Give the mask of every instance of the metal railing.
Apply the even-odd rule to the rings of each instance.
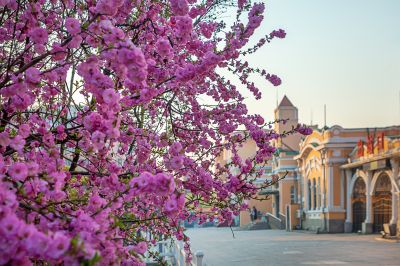
[[[192,260],[188,262],[186,253],[183,247],[183,243],[180,241],[175,241],[172,245],[170,241],[158,241],[155,248],[153,251],[157,251],[159,255],[168,265],[177,266],[204,266],[203,261],[204,253],[201,251],[196,251]],[[148,257],[146,260],[146,265],[156,265]]]

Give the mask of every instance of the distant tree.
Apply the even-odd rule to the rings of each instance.
[[[85,1],[59,0],[0,0],[0,265],[28,265],[45,263],[71,265],[113,264],[140,265],[144,252],[160,237],[174,238],[188,242],[180,222],[188,218],[206,220],[205,215],[199,212],[199,205],[210,206],[220,219],[229,220],[243,208],[243,200],[254,195],[257,189],[250,179],[256,175],[254,164],[264,162],[275,151],[268,142],[279,135],[263,129],[266,124],[260,115],[249,115],[238,88],[218,73],[217,68],[229,70],[238,76],[241,82],[260,99],[261,93],[249,79],[249,74],[257,72],[276,86],[280,84],[279,78],[262,70],[249,67],[243,58],[274,38],[284,38],[283,30],[273,31],[250,49],[247,42],[263,19],[264,4],[238,1],[236,22],[228,28],[216,18],[223,10],[237,5],[231,1],[159,0],[89,0]],[[238,145],[249,137],[256,141],[258,148],[255,160],[241,161],[236,155],[229,164],[214,166],[215,158],[225,149],[231,149],[235,155]],[[147,243],[140,232],[151,231],[156,238]],[[235,134],[241,125],[246,130],[246,134]],[[230,174],[229,167],[240,169],[236,175]],[[293,131],[308,132],[305,127],[296,127]],[[244,23],[240,20],[246,13],[248,22]]]

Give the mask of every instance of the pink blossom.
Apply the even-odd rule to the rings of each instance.
[[[163,57],[169,57],[172,51],[171,46],[168,40],[162,38],[158,40],[156,44],[157,52]]]
[[[102,95],[104,102],[108,104],[115,104],[119,101],[120,95],[113,89],[108,89],[104,91]]]
[[[207,13],[223,4],[207,0],[201,3],[195,0],[143,1],[113,0],[86,1],[84,5],[76,5],[76,1],[32,1],[19,5],[16,0],[0,0],[0,5],[6,6],[0,32],[0,44],[13,49],[1,49],[0,61],[6,71],[1,77],[0,104],[2,113],[0,143],[0,265],[50,264],[59,265],[78,265],[94,258],[95,254],[100,258],[99,265],[140,265],[148,245],[156,245],[155,240],[142,243],[134,237],[144,231],[165,237],[188,241],[180,224],[185,220],[205,222],[215,217],[201,212],[201,202],[228,221],[247,205],[241,202],[232,202],[232,198],[243,199],[255,197],[258,188],[250,181],[262,174],[253,167],[269,159],[276,150],[270,143],[282,136],[268,128],[261,116],[250,114],[241,90],[228,78],[219,74],[216,68],[232,71],[257,100],[262,92],[251,79],[257,74],[274,85],[282,83],[279,77],[247,64],[246,55],[254,53],[267,42],[285,35],[284,30],[278,30],[262,38],[252,47],[249,43],[263,19],[264,4],[251,5],[245,0],[238,2],[239,8],[233,11],[249,17],[246,25],[236,18],[230,27],[225,27]],[[250,138],[256,143],[256,154],[247,160],[240,159],[238,148]],[[292,130],[307,135],[311,131],[302,124]],[[229,162],[214,160],[222,155],[233,154]],[[238,169],[241,176],[232,175],[231,169]],[[191,258],[189,243],[183,246]],[[133,241],[138,244],[133,247],[127,246]],[[185,206],[186,196],[192,200]],[[234,132],[243,128],[243,134]]]
[[[6,147],[10,144],[11,140],[10,140],[8,132],[4,131],[5,132],[1,132],[0,135],[0,146]]]
[[[79,20],[75,18],[70,18],[70,17],[66,19],[65,25],[68,31],[71,35],[74,35],[79,33],[81,29]]]
[[[247,2],[247,0],[238,0],[238,5],[240,9],[243,9],[244,6]]]
[[[147,250],[148,246],[147,248],[147,243],[143,241],[138,243],[133,247],[133,250],[139,254],[144,254]]]
[[[30,126],[27,124],[22,124],[19,126],[18,133],[21,137],[26,138],[30,135]]]
[[[16,181],[23,181],[28,175],[28,169],[25,163],[17,162],[16,162],[9,168],[8,172],[12,179],[13,179]]]
[[[38,27],[31,30],[29,34],[30,38],[37,44],[46,44],[48,40],[48,34],[46,30],[46,29]]]
[[[105,139],[106,135],[103,133],[99,131],[95,131],[92,135],[92,142],[95,148],[98,150],[103,148],[105,144]]]
[[[0,220],[0,231],[3,236],[10,237],[16,237],[16,235],[21,225],[21,221],[13,214],[8,214],[10,215],[7,215],[1,219]]]
[[[95,112],[93,112],[84,118],[84,122],[83,123],[85,128],[90,131],[94,131],[98,129],[102,126],[103,123],[102,122],[103,118],[102,117],[99,113]]]
[[[30,224],[26,224],[19,227],[18,232],[18,236],[25,244],[28,240],[37,230],[35,226]]]
[[[3,7],[8,5],[11,1],[12,0],[0,0],[0,6],[4,6]]]
[[[263,117],[259,116],[257,116],[256,119],[256,123],[259,125],[263,125],[265,123]]]
[[[46,192],[47,188],[47,182],[41,179],[37,178],[31,178],[33,179],[29,179],[29,181],[24,183],[25,192],[28,194],[26,195],[35,196],[41,192]]]
[[[281,80],[278,76],[274,75],[269,75],[269,73],[266,77],[267,80],[271,82],[274,86],[279,86],[281,84]]]
[[[106,200],[100,197],[98,193],[95,193],[90,197],[89,202],[89,206],[88,206],[92,211],[96,211],[99,208],[105,205],[107,202]]]
[[[27,250],[33,254],[38,255],[42,255],[46,253],[47,252],[50,240],[48,236],[47,236],[43,233],[38,231],[34,231],[25,241]]]
[[[58,43],[53,43],[51,53],[52,51],[52,56],[53,60],[58,61],[60,61],[64,59],[66,55],[66,47],[65,47]]]
[[[95,9],[98,13],[106,15],[111,15],[111,16],[115,15],[118,9],[123,3],[123,1],[121,0],[99,0],[96,5]]]
[[[172,11],[175,16],[183,16],[187,14],[189,10],[189,8],[188,4],[186,0],[170,0],[171,7]]]
[[[39,83],[41,79],[40,74],[41,74],[39,70],[35,68],[29,68],[25,73],[27,82],[33,83],[34,84]]]
[[[304,125],[299,124],[296,129],[298,132],[304,135],[308,135],[312,134],[313,130],[310,128]]]
[[[172,144],[169,149],[169,153],[173,155],[178,155],[181,150],[182,150],[182,146],[180,142],[176,142],[172,143]]]
[[[172,177],[173,176],[168,175],[164,173],[160,173],[155,176],[155,179],[158,191],[161,194],[168,194],[173,192],[175,188],[175,183]]]
[[[172,157],[170,161],[171,167],[171,168],[176,170],[181,168],[183,165],[183,157],[181,156],[176,156]]]
[[[176,18],[176,25],[175,30],[176,28],[176,35],[180,38],[187,41],[188,37],[189,37],[192,30],[193,25],[192,24],[192,19],[188,16],[179,16],[177,17]]]
[[[47,250],[47,254],[52,258],[55,259],[59,259],[60,257],[66,253],[70,245],[70,239],[60,232],[56,232],[53,236],[50,242]]]
[[[275,30],[270,33],[270,37],[271,39],[275,37],[280,38],[285,38],[286,34],[286,32],[282,29],[278,29],[280,30]]]
[[[177,210],[178,206],[177,200],[173,198],[170,198],[170,199],[166,201],[165,206],[165,210],[168,212],[173,212]]]
[[[80,35],[75,35],[77,36],[73,36],[71,40],[68,44],[68,48],[78,48],[82,42],[83,39],[82,38]]]
[[[28,175],[30,176],[34,176],[38,174],[39,170],[39,164],[35,162],[30,162],[26,164],[28,169]]]

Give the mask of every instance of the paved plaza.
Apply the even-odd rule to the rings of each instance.
[[[233,238],[230,228],[197,228],[187,230],[187,234],[191,239],[193,253],[200,249],[205,253],[203,265],[210,266],[232,266],[239,265],[243,266],[274,265],[355,265],[359,266],[370,265],[400,265],[400,243],[390,243],[376,240],[377,235],[337,234],[314,234],[302,232],[289,232],[278,230],[240,231],[233,231],[236,238]]]

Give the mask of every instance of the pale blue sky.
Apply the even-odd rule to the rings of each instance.
[[[318,0],[267,0],[266,5],[265,19],[253,43],[263,35],[277,28],[284,28],[288,38],[275,40],[261,49],[257,55],[247,57],[252,66],[262,67],[282,78],[283,82],[278,88],[279,99],[285,94],[299,109],[300,122],[310,123],[312,110],[314,123],[323,124],[323,105],[327,104],[327,126],[336,124],[346,127],[365,127],[400,125],[400,0],[334,0],[330,1]],[[260,79],[254,79],[264,93],[261,101],[247,100],[250,111],[262,114],[267,119],[273,119],[273,110],[276,105],[276,88]]]

